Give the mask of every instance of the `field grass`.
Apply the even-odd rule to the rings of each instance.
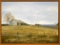
[[[50,28],[39,26],[25,26],[21,25],[23,26],[2,26],[2,43],[58,43],[58,29]]]

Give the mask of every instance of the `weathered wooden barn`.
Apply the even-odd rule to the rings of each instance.
[[[22,23],[25,23],[20,20],[12,19],[9,23],[9,25],[22,25]]]
[[[15,19],[15,18],[11,13],[7,13],[9,14],[6,14],[4,19],[5,19],[6,22],[10,25],[19,25],[26,24],[26,23],[20,20]]]

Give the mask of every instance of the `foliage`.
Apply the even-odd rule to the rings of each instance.
[[[26,23],[25,23],[21,23],[21,25],[30,25]]]
[[[40,26],[40,24],[35,24],[35,26]]]
[[[0,24],[3,26],[9,26],[9,24]]]

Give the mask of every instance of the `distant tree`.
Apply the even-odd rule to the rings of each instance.
[[[58,25],[58,24],[59,23],[55,24]]]
[[[40,26],[40,24],[35,24],[35,26]]]
[[[30,25],[26,23],[25,23],[21,23],[21,25]]]
[[[9,26],[9,24],[0,24],[3,26]]]

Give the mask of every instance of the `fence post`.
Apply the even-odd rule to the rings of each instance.
[[[17,31],[17,43],[20,39],[19,34]]]
[[[6,37],[6,31],[3,35]]]

